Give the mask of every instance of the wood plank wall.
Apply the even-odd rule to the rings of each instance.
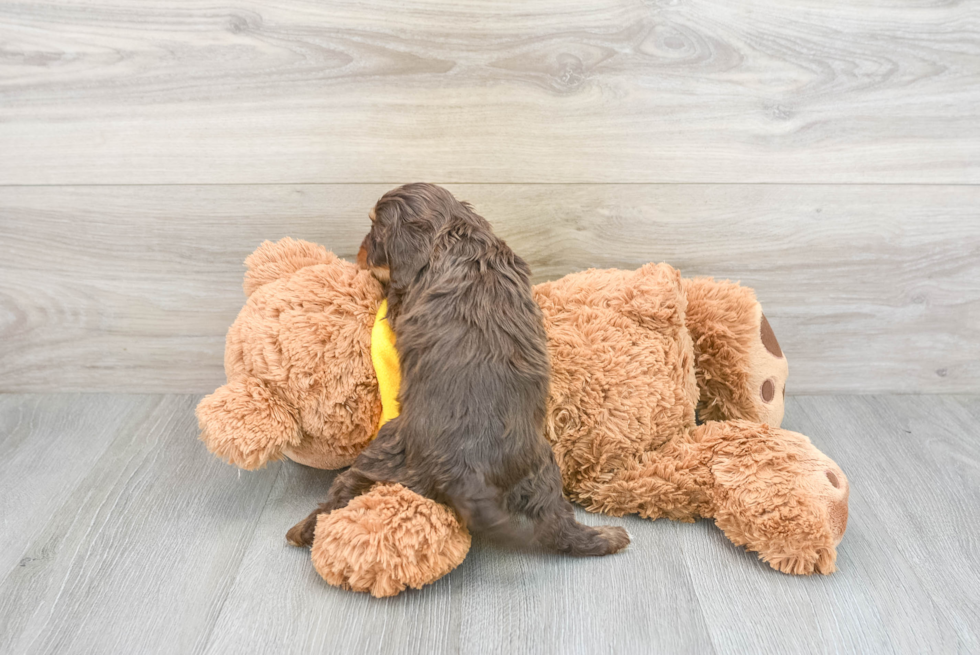
[[[634,267],[650,260],[668,261],[688,274],[737,279],[756,288],[791,363],[789,392],[975,392],[980,390],[980,3],[919,0],[878,0],[860,5],[832,0],[665,1],[615,0],[326,2],[310,0],[251,2],[57,0],[0,5],[0,391],[94,390],[204,393],[222,382],[223,333],[242,304],[242,261],[262,240],[291,236],[318,241],[349,257],[367,229],[366,210],[389,187],[416,179],[441,183],[474,205],[531,264],[539,281],[592,266]]]

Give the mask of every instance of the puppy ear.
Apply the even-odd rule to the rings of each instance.
[[[391,225],[384,241],[386,258],[388,262],[390,274],[390,283],[397,289],[405,289],[411,285],[428,264],[431,255],[432,243],[431,226],[428,221],[418,221],[399,216]]]

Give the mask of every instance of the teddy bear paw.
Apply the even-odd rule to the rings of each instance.
[[[378,484],[366,493],[353,499],[346,507],[318,516],[311,555],[314,566],[328,584],[352,590],[369,592],[376,597],[394,596],[409,587],[417,589],[441,578],[461,563],[469,550],[471,537],[454,512],[445,506],[423,497],[399,484]]]

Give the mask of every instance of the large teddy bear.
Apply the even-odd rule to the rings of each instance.
[[[731,541],[754,551],[777,570],[795,574],[832,573],[847,518],[848,481],[841,469],[800,434],[780,429],[788,365],[751,289],[706,278],[685,279],[667,264],[648,264],[637,270],[589,270],[535,286],[534,294],[542,309],[548,335],[552,374],[545,429],[563,476],[566,495],[590,511],[686,521],[711,517]],[[213,453],[240,467],[251,470],[282,457],[325,470],[348,466],[377,432],[383,409],[379,378],[386,382],[382,289],[369,273],[312,243],[285,239],[263,245],[246,260],[245,292],[249,300],[228,332],[225,359],[228,383],[202,400],[197,410],[202,439]],[[452,510],[398,485],[379,484],[344,508],[319,518],[312,554],[315,567],[329,583],[386,597],[437,580],[465,559],[471,538]]]

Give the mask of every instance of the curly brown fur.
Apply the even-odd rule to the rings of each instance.
[[[373,225],[358,259],[387,284],[388,318],[395,332],[401,364],[400,415],[383,426],[376,438],[332,485],[326,502],[286,535],[296,545],[312,544],[318,515],[341,508],[379,482],[395,482],[456,510],[470,529],[518,540],[524,539],[512,518],[516,513],[528,517],[534,526],[534,539],[542,546],[573,555],[604,555],[617,552],[630,542],[623,528],[585,526],[575,521],[571,504],[562,496],[561,475],[543,431],[549,380],[549,362],[542,312],[532,296],[529,267],[491,230],[489,223],[439,186],[413,183],[385,194],[371,212]]]

